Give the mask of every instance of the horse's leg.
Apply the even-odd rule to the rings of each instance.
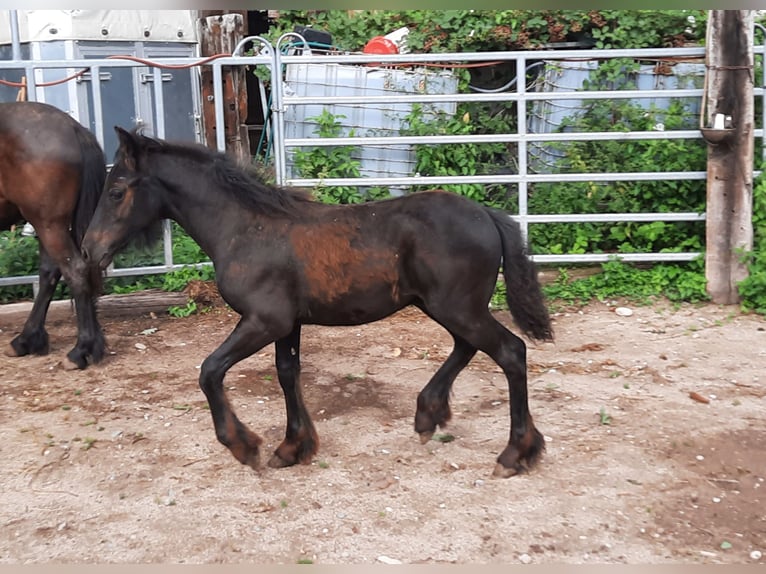
[[[105,339],[96,315],[94,284],[90,270],[64,225],[55,226],[51,224],[37,229],[39,239],[52,260],[56,263],[73,296],[77,318],[78,334],[77,341],[74,347],[67,355],[72,367],[83,369],[88,366],[88,357],[95,363],[99,362],[105,354]]]
[[[524,471],[524,465],[531,467],[546,448],[542,434],[535,428],[528,406],[526,346],[523,340],[512,333],[493,317],[487,308],[483,305],[474,310],[465,309],[456,312],[458,305],[448,305],[440,306],[447,312],[436,312],[429,306],[429,313],[455,336],[460,336],[473,346],[489,355],[503,370],[508,382],[510,407],[511,426],[508,444],[497,459],[497,464],[493,474],[497,476],[508,477]]]
[[[300,323],[288,336],[276,341],[276,364],[279,382],[284,393],[287,415],[286,433],[285,438],[275,451],[268,463],[269,467],[278,468],[293,465],[299,462],[303,464],[309,464],[318,448],[318,437],[303,400],[299,377],[300,373]]]
[[[457,374],[471,361],[477,350],[460,337],[454,335],[454,348],[450,355],[418,395],[415,419],[415,431],[419,433],[421,442],[425,444],[432,438],[437,426],[444,426],[451,417],[451,412],[449,404],[449,393]]]
[[[42,244],[39,244],[39,289],[34,301],[33,306],[20,334],[11,341],[10,347],[5,354],[9,356],[24,356],[29,354],[44,355],[49,352],[49,340],[45,325],[48,309],[61,275],[59,268],[47,253]]]
[[[267,332],[261,323],[252,318],[243,317],[225,341],[211,354],[203,362],[199,379],[200,386],[207,398],[214,424],[217,439],[232,452],[233,456],[242,463],[258,469],[260,462],[260,454],[259,449],[262,439],[243,424],[236,415],[224,391],[223,382],[226,373],[233,365],[255,353],[271,341],[263,334]]]
[[[90,270],[78,252],[62,271],[65,278],[72,289],[77,316],[78,330],[77,342],[67,355],[68,359],[78,368],[83,369],[87,366],[89,358],[92,363],[98,363],[103,359],[106,349],[106,344],[103,332],[97,318],[96,303],[97,292],[92,288],[93,283],[88,274]],[[67,279],[67,273],[71,279]]]

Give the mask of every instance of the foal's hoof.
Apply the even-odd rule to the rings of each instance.
[[[68,353],[64,365],[66,370],[86,369],[88,365],[88,361],[86,353],[75,348]]]
[[[287,461],[281,458],[277,454],[273,454],[269,460],[267,464],[268,467],[277,469],[292,466],[295,464]]]
[[[79,370],[85,367],[80,367],[77,363],[68,358],[65,358],[62,362],[62,366],[64,370],[69,371]]]
[[[506,467],[499,463],[497,463],[493,472],[491,476],[498,478],[508,478],[525,472],[524,466],[517,464],[512,467]]]
[[[8,344],[5,349],[4,351],[4,355],[8,357],[17,357],[21,356],[11,344]]]
[[[425,444],[429,442],[432,438],[434,434],[433,430],[429,431],[420,432],[419,435],[421,444]]]
[[[257,471],[260,470],[260,456],[258,452],[250,452],[247,456],[243,463],[244,464],[251,467],[252,469]]]

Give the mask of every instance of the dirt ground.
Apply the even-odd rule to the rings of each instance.
[[[766,320],[724,306],[631,306],[631,316],[615,313],[616,301],[555,313],[556,342],[528,345],[530,409],[549,446],[540,464],[527,474],[507,479],[491,479],[495,458],[506,443],[509,429],[508,391],[503,376],[487,356],[479,354],[454,383],[452,423],[423,446],[412,429],[416,395],[450,351],[450,335],[413,309],[374,324],[349,328],[304,327],[302,357],[304,394],[322,443],[313,465],[256,471],[240,465],[215,438],[206,402],[197,384],[200,363],[230,332],[237,317],[223,308],[188,318],[101,314],[112,355],[102,364],[84,371],[68,372],[60,366],[76,335],[70,309],[59,305],[49,313],[52,353],[46,357],[0,358],[0,479],[4,491],[0,508],[0,561],[4,563],[353,563],[766,563]],[[231,369],[225,383],[239,416],[266,440],[265,460],[283,437],[285,414],[270,347]],[[0,312],[0,344],[6,345],[25,318],[17,312]]]

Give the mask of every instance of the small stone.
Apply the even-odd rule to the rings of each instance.
[[[755,561],[761,560],[762,556],[762,552],[758,550],[754,550],[750,552],[750,558]]]
[[[532,558],[528,554],[524,553],[519,556],[519,561],[524,564],[529,564],[532,562]]]
[[[627,317],[632,316],[633,314],[633,310],[629,308],[625,307],[619,307],[615,308],[615,313],[620,316]]]
[[[140,351],[144,351],[147,348],[145,344],[141,343],[137,343],[133,346],[136,346],[134,347]]]
[[[391,565],[398,564],[403,564],[400,560],[383,555],[382,555],[377,558],[378,561],[382,563]]]

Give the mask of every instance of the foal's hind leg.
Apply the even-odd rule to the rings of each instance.
[[[285,439],[277,448],[268,463],[269,467],[278,468],[293,465],[299,462],[303,464],[309,464],[318,448],[318,437],[303,400],[299,378],[300,372],[300,325],[296,325],[293,331],[287,337],[277,340],[275,344],[276,352],[276,363],[279,382],[282,388],[286,402],[287,420]]]
[[[48,309],[61,275],[59,268],[40,243],[39,252],[40,257],[39,272],[39,289],[34,301],[32,309],[23,327],[22,332],[11,341],[10,347],[5,354],[9,356],[24,356],[29,354],[44,355],[49,352],[49,340],[45,325]]]
[[[472,313],[459,312],[434,313],[433,309],[429,309],[433,317],[455,335],[459,335],[469,343],[490,356],[503,370],[508,382],[510,406],[511,426],[508,444],[498,457],[494,476],[508,477],[524,471],[525,467],[531,467],[538,459],[546,447],[542,434],[535,428],[528,405],[526,357],[526,346],[523,340],[512,333],[496,320],[487,309],[483,308]]]
[[[451,417],[451,412],[449,404],[449,394],[457,374],[471,361],[477,350],[460,337],[454,335],[454,346],[453,351],[427,384],[418,395],[415,419],[415,430],[420,436],[420,440],[424,444],[432,438],[437,426],[444,426]]]

